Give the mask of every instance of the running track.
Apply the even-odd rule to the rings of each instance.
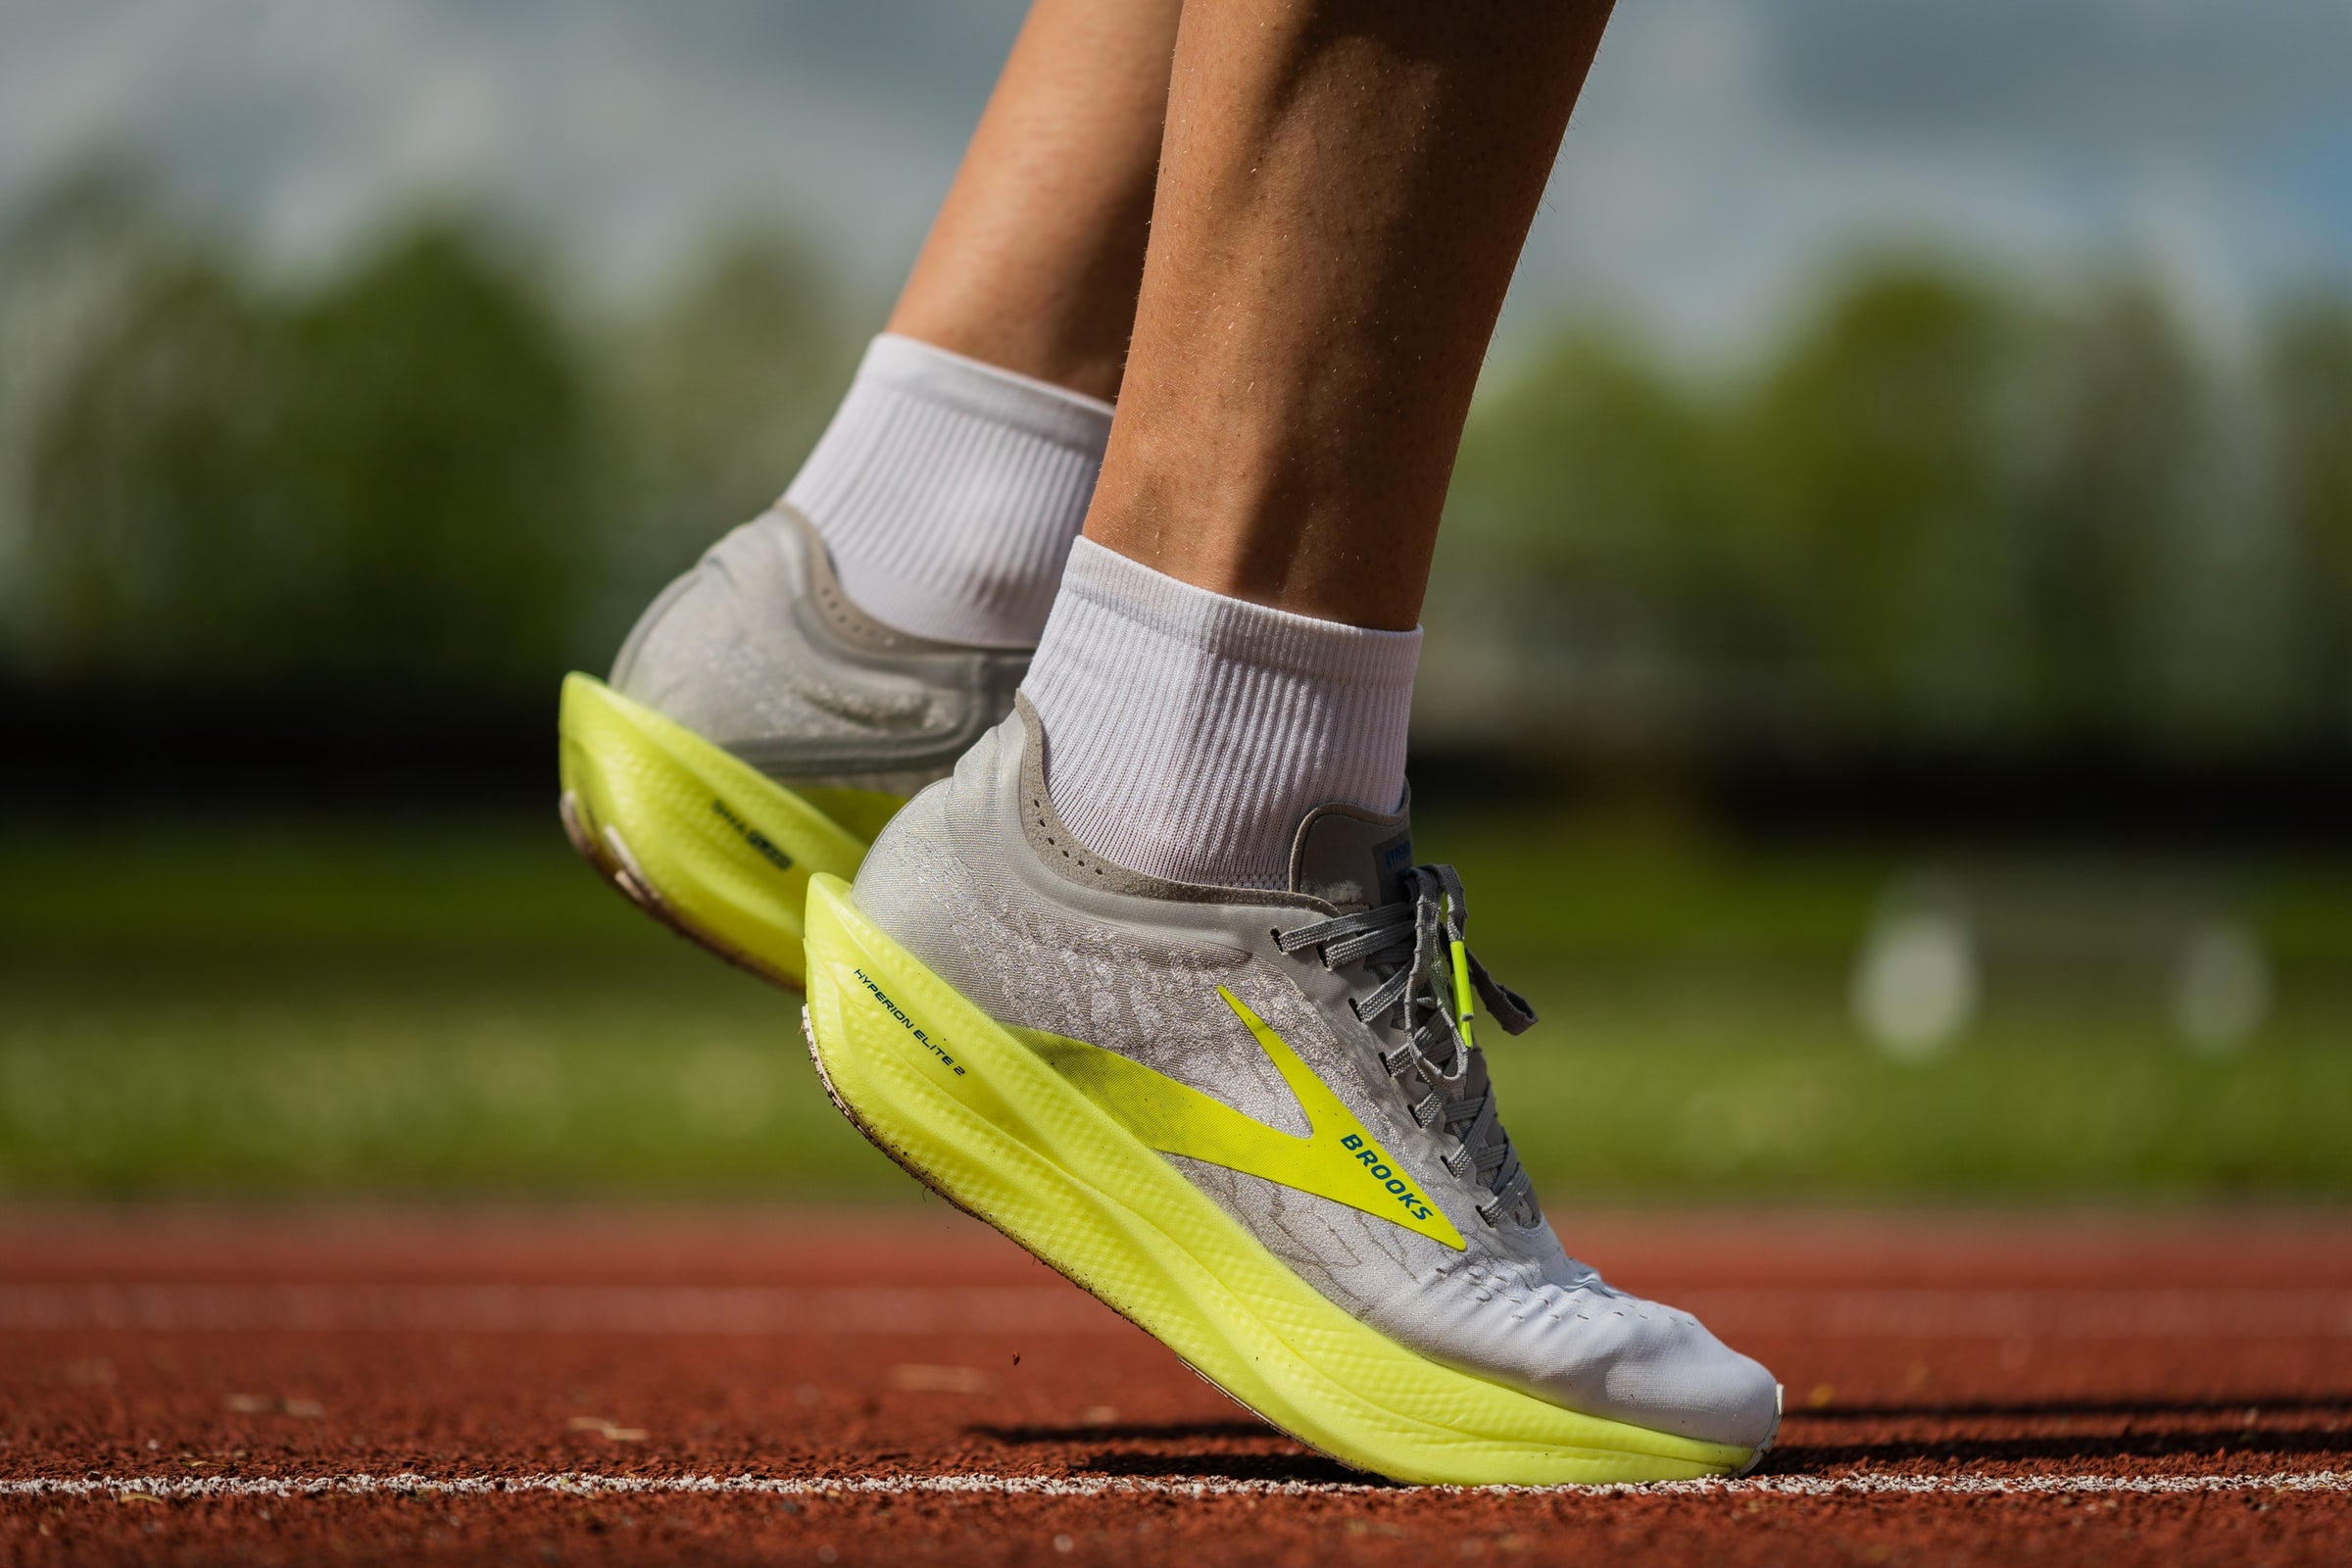
[[[1627,1285],[1693,1308],[1784,1376],[1792,1413],[1765,1472],[1743,1483],[1592,1493],[1433,1492],[1369,1485],[1264,1430],[1131,1328],[984,1229],[937,1206],[858,1213],[541,1211],[0,1214],[0,1561],[756,1561],[1454,1562],[2342,1562],[2352,1558],[2352,1222],[2328,1217],[1558,1216],[1573,1248]]]

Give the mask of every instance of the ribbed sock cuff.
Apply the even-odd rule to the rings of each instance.
[[[1071,551],[1057,598],[1023,687],[1047,733],[1048,785],[1057,811],[1079,842],[1117,865],[1183,882],[1274,889],[1287,887],[1293,838],[1306,810],[1336,801],[1387,813],[1402,802],[1410,698],[1422,633],[1370,630],[1304,616],[1203,591],[1081,538]]]
[[[814,522],[849,599],[880,621],[915,635],[963,644],[1022,647],[1035,643],[1047,619],[1071,541],[1083,523],[1108,434],[1112,407],[1096,399],[902,336],[882,334],[869,347],[842,406],[783,499]]]

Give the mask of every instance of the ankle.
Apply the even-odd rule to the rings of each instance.
[[[839,411],[783,498],[816,525],[846,593],[864,612],[899,630],[941,641],[998,647],[1030,647],[1044,627],[1070,544],[1086,514],[1111,419],[1109,405],[907,337],[883,334],[872,343]]]
[[[1024,686],[1047,736],[1048,788],[1065,824],[1081,844],[1118,865],[1178,881],[1274,889],[1287,887],[1293,837],[1307,810],[1335,801],[1380,812],[1395,811],[1403,796],[1406,730],[1421,633],[1372,630],[1296,614],[1200,589],[1085,540],[1074,548],[1054,609]]]

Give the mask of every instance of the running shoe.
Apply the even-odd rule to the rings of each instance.
[[[782,505],[726,536],[652,604],[620,650],[610,684],[577,672],[564,679],[560,716],[561,815],[573,847],[597,869],[649,913],[722,956],[790,989],[802,984],[802,917],[812,873],[854,876],[872,838],[913,792],[949,773],[958,756],[1007,713],[1030,652],[932,642],[876,623],[844,595],[814,526]]]
[[[811,879],[806,1034],[834,1102],[884,1152],[1159,1339],[1208,1380],[1284,1431],[1349,1465],[1401,1481],[1469,1484],[1623,1483],[1735,1474],[1754,1464],[1779,1427],[1780,1390],[1762,1365],[1724,1347],[1689,1314],[1621,1293],[1561,1250],[1498,1117],[1480,1040],[1524,1029],[1534,1017],[1464,947],[1468,899],[1451,867],[1413,864],[1408,819],[1325,805],[1299,823],[1286,892],[1176,884],[1106,862],[1069,838],[1045,788],[1044,736],[1027,702],[889,825],[855,881]]]

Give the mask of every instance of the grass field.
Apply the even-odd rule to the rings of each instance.
[[[655,1196],[906,1195],[911,1188],[833,1115],[801,1054],[795,1004],[644,922],[571,859],[552,822],[18,832],[0,840],[0,1192],[14,1197],[383,1195]],[[1545,1023],[1493,1051],[1511,1128],[1549,1200],[1999,1199],[2041,1201],[2352,1196],[2352,867],[2058,865],[2016,858],[1958,866],[1984,915],[1986,1001],[1980,1020],[1946,1055],[1911,1064],[1876,1053],[1847,1016],[1847,975],[1874,909],[1913,866],[1891,854],[1744,854],[1546,824],[1475,824],[1425,820],[1421,849],[1461,863],[1473,894],[1473,942],[1500,975],[1536,999]],[[2163,955],[2174,927],[2224,906],[2257,932],[2274,964],[2277,1001],[2256,1035],[2223,1057],[2184,1051],[2166,1020]]]

